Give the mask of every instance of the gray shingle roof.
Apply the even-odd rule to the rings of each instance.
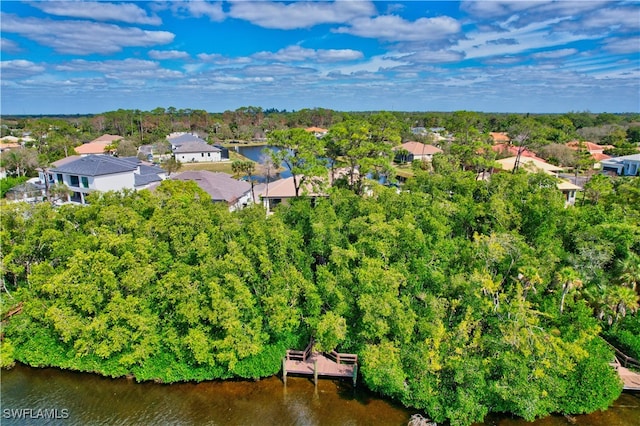
[[[172,138],[170,138],[169,141],[172,145],[177,147],[181,146],[186,143],[193,142],[205,143],[206,145],[206,141],[194,135],[190,134],[185,134]]]
[[[195,181],[198,185],[201,188],[211,196],[213,201],[224,201],[228,203],[236,200],[251,190],[251,184],[244,181],[239,181],[224,173],[216,173],[208,171],[187,171],[171,177],[171,179],[185,181]]]
[[[75,160],[50,170],[50,172],[59,173],[75,174],[85,176],[96,176],[120,173],[132,172],[137,169],[139,160],[135,159],[135,163],[131,157],[127,158],[119,158],[106,155],[88,155],[90,156],[81,157]]]
[[[186,142],[174,150],[174,153],[189,153],[212,152],[221,152],[220,148],[210,145],[206,143],[198,142]]]
[[[134,185],[135,187],[144,186],[149,184],[153,182],[160,182],[162,179],[158,176],[157,172],[156,174],[146,174],[142,175],[136,174],[134,176]]]

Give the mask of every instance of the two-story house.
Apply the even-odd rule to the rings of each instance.
[[[40,178],[43,183],[47,178],[50,185],[59,184],[64,184],[71,190],[71,194],[66,201],[85,204],[87,195],[94,191],[119,191],[125,189],[135,190],[148,188],[153,182],[158,182],[167,178],[166,172],[160,168],[143,162],[135,157],[129,157],[121,158],[104,155],[90,155],[59,162],[52,168],[41,172]]]

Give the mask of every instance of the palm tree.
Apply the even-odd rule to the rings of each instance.
[[[167,161],[163,163],[163,168],[167,171],[169,176],[174,172],[178,171],[182,166],[182,163],[174,158],[175,157],[170,157]]]
[[[632,288],[618,285],[611,285],[604,288],[602,300],[602,305],[600,308],[599,316],[602,320],[606,315],[609,325],[610,325],[626,315],[627,311],[634,313],[638,310],[640,298]]]
[[[562,285],[562,292],[560,304],[560,313],[563,313],[565,299],[567,294],[572,290],[581,288],[583,283],[577,271],[571,267],[564,267],[556,273],[556,279],[558,283]]]
[[[617,268],[619,272],[618,280],[621,285],[626,286],[634,290],[639,289],[640,277],[640,256],[633,254],[631,254],[627,259],[617,261]]]
[[[237,160],[232,163],[232,170],[235,176],[238,177],[242,175],[246,176],[251,186],[251,191],[253,203],[255,204],[255,191],[254,193],[255,181],[254,175],[255,169],[255,163],[251,161],[245,161]]]

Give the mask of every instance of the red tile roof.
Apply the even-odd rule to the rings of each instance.
[[[518,152],[519,147],[513,145],[507,144],[498,144],[491,147],[494,152],[506,154],[516,156]],[[521,156],[533,158],[543,161],[545,161],[540,158],[533,152],[525,148],[521,154]]]
[[[599,145],[595,143],[587,141],[582,142],[575,140],[567,143],[566,146],[574,150],[577,150],[581,148],[586,150],[591,153],[602,153],[606,149],[611,149],[616,147],[609,145]]]

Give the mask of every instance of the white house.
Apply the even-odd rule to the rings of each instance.
[[[603,172],[614,172],[620,176],[635,176],[640,174],[640,154],[635,154],[612,158],[601,161]]]
[[[167,136],[167,139],[171,145],[171,149],[174,150],[186,143],[193,142],[198,142],[204,144],[208,144],[205,140],[199,137],[195,134],[182,132],[174,132]]]
[[[53,165],[54,167],[45,171],[40,171],[40,178],[43,183],[48,179],[48,185],[62,183],[71,189],[72,193],[67,201],[85,204],[87,194],[94,191],[117,191],[125,189],[135,190],[148,188],[150,184],[166,179],[166,172],[161,168],[144,163],[135,157],[118,158],[106,155],[89,155],[76,158],[61,160]]]
[[[218,162],[222,160],[222,150],[215,146],[210,145],[206,143],[196,142],[186,142],[177,147],[173,152],[175,159],[182,163],[191,162]]]

